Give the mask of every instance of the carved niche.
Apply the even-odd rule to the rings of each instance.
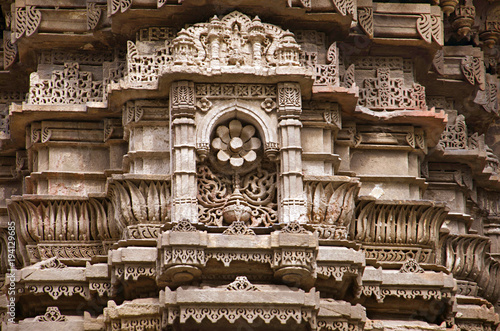
[[[253,125],[237,119],[232,119],[227,123],[218,124],[211,138],[211,150],[206,161],[198,165],[198,190],[199,222],[209,225],[218,226],[226,225],[235,222],[243,222],[251,226],[269,226],[277,221],[276,166],[271,162],[264,160],[262,142],[256,129]]]

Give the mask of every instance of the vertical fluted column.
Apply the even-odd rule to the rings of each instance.
[[[193,222],[197,222],[197,196],[196,173],[195,126],[194,114],[195,110],[194,83],[186,81],[180,81],[172,84],[170,98],[170,102],[172,122],[172,136],[173,184],[172,198],[173,204],[172,221],[177,222],[185,218]]]
[[[280,223],[286,223],[298,220],[300,216],[306,213],[303,189],[302,155],[301,138],[301,129],[302,125],[299,116],[301,112],[301,93],[300,86],[296,83],[280,83],[278,86],[278,101],[280,118],[279,127],[281,149],[280,150],[280,195],[281,199],[280,204]]]

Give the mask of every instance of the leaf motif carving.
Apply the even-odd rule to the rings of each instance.
[[[424,41],[428,42],[426,43],[431,43],[432,39],[432,33],[431,18],[430,14],[420,14],[420,16],[417,20],[417,30],[420,35]]]

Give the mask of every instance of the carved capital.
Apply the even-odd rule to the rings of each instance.
[[[278,103],[279,111],[284,113],[289,112],[300,112],[302,108],[301,90],[299,84],[295,83],[278,83]]]
[[[172,84],[171,91],[170,99],[172,112],[175,115],[189,115],[193,113],[196,109],[195,96],[194,83],[189,81],[179,81]]]

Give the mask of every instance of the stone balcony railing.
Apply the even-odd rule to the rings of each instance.
[[[467,235],[448,235],[442,239],[443,249],[437,259],[437,262],[446,266],[446,268],[452,272],[454,277],[465,282],[460,282],[458,288],[458,294],[473,296],[480,296],[485,298],[491,302],[497,302],[500,296],[500,263],[489,256],[490,240],[486,237],[471,234]]]
[[[371,201],[367,199],[360,201],[357,207],[355,221],[351,229],[351,238],[362,243],[362,248],[365,252],[367,259],[372,259],[381,262],[403,262],[409,259],[414,259],[420,263],[434,263],[435,259],[433,252],[437,246],[439,239],[439,234],[441,226],[445,220],[447,213],[447,209],[444,204],[434,203],[430,201]]]

